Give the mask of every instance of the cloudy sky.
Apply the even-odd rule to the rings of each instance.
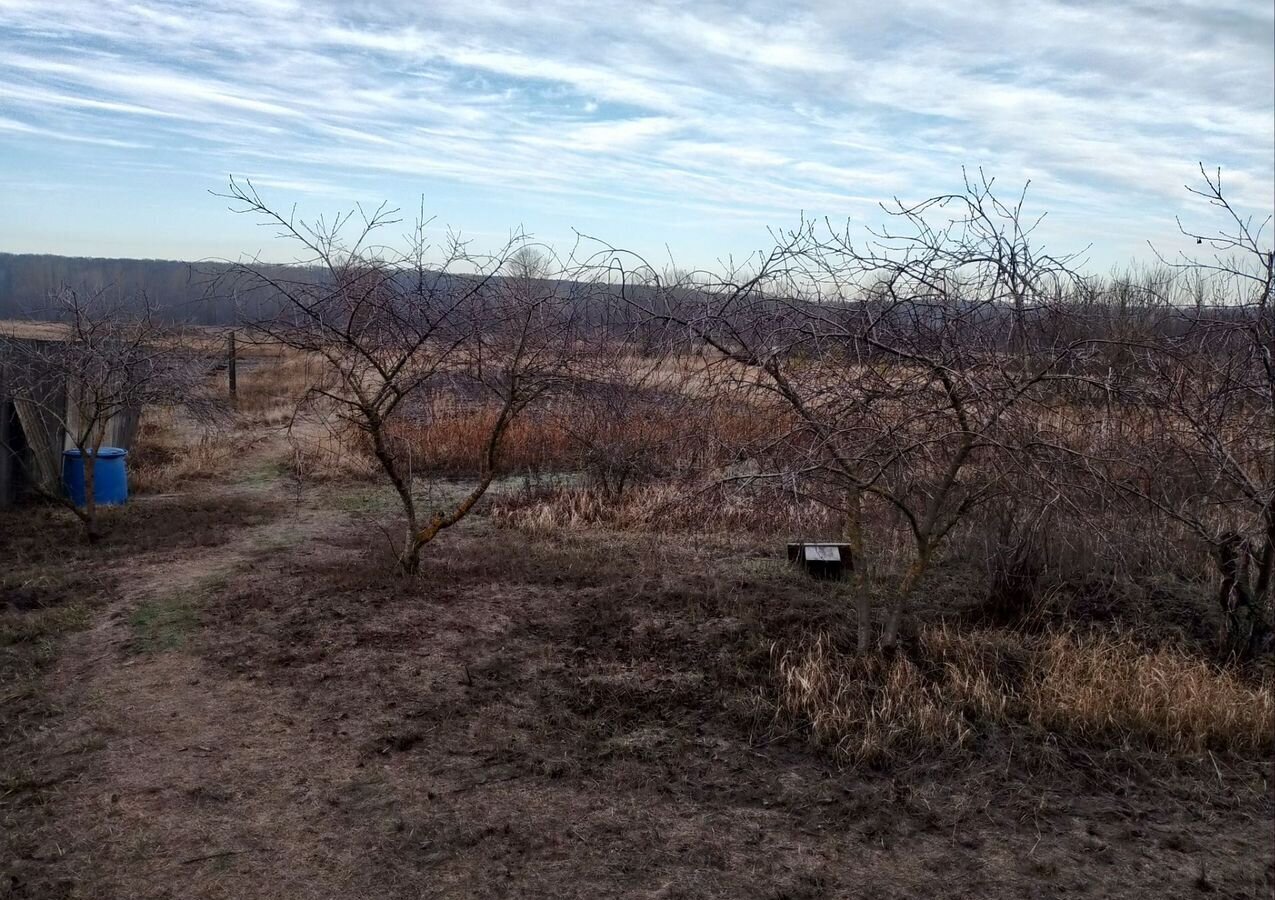
[[[312,214],[382,199],[415,211],[422,203],[443,222],[492,243],[518,224],[545,241],[569,242],[575,229],[684,264],[701,265],[764,245],[767,227],[794,224],[800,212],[868,223],[879,219],[878,199],[917,199],[960,186],[961,166],[982,167],[1011,191],[1031,179],[1031,208],[1050,212],[1043,233],[1051,250],[1090,250],[1096,269],[1147,255],[1146,239],[1170,242],[1176,213],[1209,222],[1182,191],[1199,160],[1224,169],[1228,189],[1256,212],[1270,211],[1275,188],[1275,14],[1271,0],[1157,0],[1100,2],[899,0],[691,3],[468,0],[0,0],[0,250],[182,258],[235,257],[246,251],[283,259],[287,251],[209,194],[234,176],[251,178],[267,198]]]

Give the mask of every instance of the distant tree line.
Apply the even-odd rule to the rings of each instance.
[[[207,326],[226,326],[255,321],[287,303],[286,293],[278,288],[309,282],[319,285],[332,277],[323,267],[256,265],[252,269],[265,279],[245,294],[232,276],[243,269],[243,265],[219,262],[188,262],[164,260],[69,257],[50,254],[0,254],[0,319],[59,320],[64,311],[59,300],[68,289],[84,295],[108,295],[122,313],[132,305],[132,311],[170,322]],[[575,298],[581,320],[605,332],[641,338],[644,333],[641,318],[628,307],[610,302],[596,293],[588,299]],[[445,266],[438,265],[436,274],[445,279],[455,279],[460,288],[473,274],[445,274]],[[410,281],[421,273],[414,266],[400,267],[398,277]],[[560,290],[575,293],[558,279]],[[412,286],[406,282],[399,287],[409,291]]]
[[[234,324],[236,317],[233,298],[216,296],[208,291],[210,281],[227,267],[222,264],[198,264],[164,260],[67,257],[48,254],[0,254],[0,318],[53,318],[54,300],[67,287],[90,295],[105,291],[122,298],[146,296],[152,308],[167,317],[204,325]]]

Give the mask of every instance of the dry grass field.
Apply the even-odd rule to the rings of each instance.
[[[657,478],[612,493],[578,475],[593,463],[567,421],[529,417],[510,433],[504,475],[472,516],[426,548],[421,574],[407,578],[393,566],[398,507],[355,434],[296,406],[313,376],[308,360],[255,346],[241,365],[239,406],[224,422],[198,426],[167,410],[149,410],[132,461],[133,502],[110,513],[106,538],[90,548],[64,510],[35,506],[0,512],[0,898],[646,897],[673,898],[1269,896],[1275,886],[1275,811],[1270,782],[1275,735],[1275,674],[1259,666],[1219,668],[1206,650],[1217,628],[1205,586],[1170,579],[1059,579],[1041,588],[1029,614],[1009,626],[986,615],[986,572],[969,535],[938,563],[916,602],[918,626],[900,654],[862,658],[849,651],[856,620],[842,584],[812,581],[785,562],[785,539],[836,536],[837,522],[824,509],[774,493],[722,492],[667,465]],[[462,492],[488,410],[467,408],[398,434],[441,499]],[[710,429],[644,418],[621,440],[666,442],[751,425],[726,411]],[[702,459],[717,452],[711,441],[675,449]]]

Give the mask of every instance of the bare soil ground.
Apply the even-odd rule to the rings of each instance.
[[[378,522],[389,517],[386,495],[373,486],[324,485],[296,493],[263,450],[242,463],[240,481],[135,501],[102,548],[79,547],[74,528],[51,511],[4,513],[0,542],[14,572],[1,586],[9,633],[3,693],[4,783],[0,785],[0,897],[239,898],[456,897],[1120,897],[1271,896],[1275,868],[1269,761],[1216,755],[1170,762],[1138,747],[1099,749],[1011,733],[982,735],[971,752],[909,761],[885,772],[844,769],[794,736],[774,732],[766,696],[771,642],[809,629],[846,627],[846,609],[834,591],[790,574],[778,548],[739,542],[595,533],[530,538],[477,516],[435,544],[419,579],[394,576]]]

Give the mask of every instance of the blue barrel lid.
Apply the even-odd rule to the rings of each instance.
[[[123,457],[128,453],[125,449],[113,447],[107,447],[103,446],[97,451],[96,457],[100,459],[111,459]],[[82,454],[78,448],[64,450],[64,457],[79,458]],[[88,455],[94,455],[91,449]]]

